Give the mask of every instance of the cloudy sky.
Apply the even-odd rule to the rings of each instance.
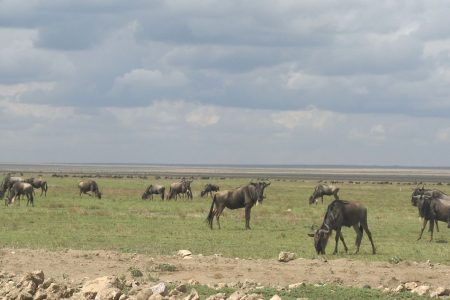
[[[156,0],[152,1],[92,0],[0,0],[0,162],[31,163],[56,162],[238,164],[339,164],[362,165],[450,166],[450,4],[444,1],[382,1],[214,0]]]

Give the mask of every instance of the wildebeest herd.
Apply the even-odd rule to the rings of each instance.
[[[339,199],[338,193],[340,189],[334,185],[318,184],[309,198],[309,204],[317,204],[320,197],[322,204],[324,195],[334,196],[334,200],[328,205],[323,221],[320,227],[308,235],[314,238],[314,246],[318,254],[325,254],[325,249],[330,236],[335,230],[335,246],[333,254],[337,253],[339,239],[347,253],[348,249],[341,230],[343,226],[352,227],[356,233],[356,253],[358,253],[364,231],[370,240],[373,254],[377,252],[367,222],[367,209],[361,203]],[[213,220],[215,216],[219,230],[220,226],[219,219],[225,208],[233,209],[245,208],[245,229],[250,229],[250,213],[252,207],[263,202],[265,197],[264,190],[272,183],[263,182],[251,182],[246,185],[230,190],[221,191],[218,185],[207,183],[200,193],[201,197],[208,195],[213,199],[206,220],[210,228],[213,229]],[[450,196],[438,190],[427,189],[421,187],[415,189],[411,196],[411,204],[417,207],[419,215],[423,219],[423,223],[418,240],[421,239],[424,230],[429,222],[430,242],[433,238],[434,226],[439,232],[438,221],[446,222],[450,229]],[[20,203],[20,196],[27,196],[27,205],[34,205],[34,189],[41,189],[41,195],[47,196],[48,186],[45,180],[33,178],[24,179],[17,176],[12,176],[8,174],[3,180],[0,186],[0,199],[5,197],[5,206],[13,205],[16,199]],[[185,197],[190,200],[194,199],[191,187],[192,180],[182,179],[169,185],[168,192],[162,184],[150,184],[141,195],[142,200],[153,199],[153,195],[159,195],[162,200],[176,199],[180,197]],[[96,181],[92,180],[84,180],[78,183],[79,195],[85,194],[101,199],[102,194]]]

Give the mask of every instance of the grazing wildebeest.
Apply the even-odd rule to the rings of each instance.
[[[22,182],[25,180],[21,177],[10,176],[9,174],[5,176],[5,177],[1,184],[0,189],[0,198],[4,198],[2,197],[5,196],[6,192],[9,192],[14,184],[17,182]]]
[[[376,252],[371,233],[369,230],[367,222],[367,210],[361,203],[339,200],[334,200],[328,207],[321,227],[312,234],[308,234],[309,236],[314,237],[314,243],[317,254],[325,254],[325,249],[329,238],[333,230],[336,230],[335,240],[336,244],[333,254],[337,254],[338,242],[340,238],[345,248],[346,253],[348,250],[341,232],[342,226],[353,227],[357,235],[355,244],[357,248],[355,253],[358,253],[363,235],[363,230],[365,231],[371,243],[373,255]]]
[[[80,198],[82,193],[87,194],[90,196],[93,196],[89,192],[93,193],[98,199],[101,199],[101,193],[99,190],[97,183],[93,180],[87,180],[85,181],[81,181],[78,185],[80,192]]]
[[[48,186],[46,181],[41,179],[29,178],[30,179],[26,179],[25,182],[29,183],[36,189],[41,189],[41,193],[40,195],[41,197],[43,193],[46,197],[47,189],[48,191]]]
[[[208,184],[205,185],[203,190],[201,192],[201,197],[203,197],[205,195],[210,194],[212,197],[213,193],[213,192],[217,192],[220,189],[218,185],[208,183]]]
[[[171,199],[175,197],[175,201],[177,198],[179,193],[180,194],[186,194],[188,198],[192,200],[193,198],[191,189],[190,185],[192,182],[192,180],[186,180],[182,179],[181,181],[177,182],[171,184],[169,188],[169,193],[167,197],[167,199]]]
[[[333,185],[328,185],[320,184],[315,187],[313,194],[310,196],[309,200],[309,204],[315,203],[317,204],[318,203],[317,199],[321,197],[321,202],[323,205],[323,196],[326,195],[333,195],[335,199],[335,200],[339,200],[338,194],[339,190],[339,188]]]
[[[220,192],[214,194],[210,210],[207,217],[207,221],[211,229],[213,228],[213,218],[216,217],[217,224],[220,230],[220,225],[219,218],[225,207],[231,209],[245,208],[245,229],[250,229],[250,215],[251,209],[255,204],[262,203],[264,196],[264,189],[271,183],[259,182],[257,183],[251,183],[245,186],[231,190]]]
[[[421,188],[418,187],[414,189],[412,194],[411,197],[411,204],[414,206],[418,207],[419,216],[423,219],[423,226],[422,233],[426,225],[429,220],[423,216],[424,211],[422,210],[422,206],[424,202],[422,196],[434,197],[441,198],[448,195],[438,190],[426,189],[425,189],[423,185]],[[436,230],[439,232],[438,220],[435,220]],[[432,226],[430,222],[429,228],[429,232],[433,231],[432,230]],[[419,239],[418,237],[418,241],[421,238],[422,234],[421,232]]]
[[[22,195],[26,195],[27,199],[27,207],[30,202],[32,206],[34,206],[33,189],[32,185],[28,183],[24,182],[17,182],[15,183],[14,183],[10,190],[10,193],[7,200],[7,203],[5,199],[5,204],[8,205],[12,203],[14,203],[15,199],[20,197]]]
[[[150,196],[152,200],[153,198],[153,194],[160,194],[161,196],[161,200],[164,200],[165,187],[161,185],[154,185],[150,184],[146,189],[143,194],[141,198],[144,200],[149,198]]]
[[[437,221],[442,221],[447,223],[447,227],[450,228],[450,196],[447,195],[439,191],[436,193],[425,193],[418,198],[414,199],[415,203],[419,210],[419,214],[424,220],[422,228],[419,236],[417,240],[421,239],[424,229],[428,221],[430,222],[429,230],[430,232],[430,242],[433,238],[433,234],[434,224],[437,225]],[[413,198],[411,203],[414,205]]]

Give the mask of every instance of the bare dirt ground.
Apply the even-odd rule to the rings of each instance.
[[[450,272],[450,266],[426,263],[404,262],[393,264],[386,262],[363,262],[351,259],[315,260],[299,258],[286,263],[275,260],[251,260],[227,258],[216,256],[209,256],[193,255],[189,260],[176,256],[162,256],[154,257],[138,254],[131,254],[108,251],[81,251],[77,250],[57,251],[0,248],[0,271],[17,274],[38,270],[43,270],[47,277],[52,277],[58,280],[67,280],[77,283],[102,276],[113,275],[120,276],[125,275],[130,278],[130,268],[141,270],[145,276],[151,275],[162,281],[168,282],[196,280],[201,284],[232,283],[251,281],[259,283],[265,286],[284,286],[301,282],[310,283],[326,283],[357,287],[368,285],[374,288],[382,286],[391,288],[403,283],[413,281],[426,284],[432,287],[448,287],[448,280]],[[175,271],[163,271],[161,267],[162,263],[177,267]]]

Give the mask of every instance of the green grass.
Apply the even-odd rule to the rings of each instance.
[[[221,217],[222,230],[218,230],[214,221],[214,230],[210,230],[205,221],[212,199],[199,197],[200,190],[206,182],[218,183],[223,190],[249,183],[250,179],[227,179],[193,180],[194,200],[162,201],[157,197],[152,200],[143,201],[140,197],[146,186],[152,182],[167,185],[176,180],[158,179],[97,179],[103,195],[101,200],[87,196],[79,197],[77,187],[79,179],[74,177],[58,178],[48,177],[49,189],[47,197],[36,196],[34,208],[26,207],[26,201],[22,200],[21,206],[1,207],[0,212],[0,247],[60,249],[101,249],[143,253],[151,255],[173,255],[180,249],[188,249],[195,254],[211,255],[218,253],[228,257],[255,258],[276,258],[280,251],[295,252],[298,257],[316,258],[311,237],[307,236],[313,224],[320,225],[327,205],[332,199],[326,196],[323,204],[308,206],[308,200],[316,181],[274,180],[266,190],[266,198],[263,205],[252,208],[251,230],[244,230],[244,210],[225,210],[225,215]],[[341,184],[340,198],[350,200],[358,200],[368,207],[368,221],[378,253],[372,256],[369,240],[364,235],[359,255],[353,255],[355,234],[352,228],[344,228],[343,233],[350,250],[349,254],[345,254],[341,245],[337,256],[327,255],[328,259],[347,257],[367,261],[430,261],[450,264],[450,252],[448,248],[450,233],[445,223],[440,223],[440,232],[435,234],[435,242],[428,242],[429,234],[425,232],[422,241],[416,241],[421,225],[416,208],[411,206],[410,197],[412,186],[405,184],[382,185],[369,183],[361,184]],[[332,254],[334,244],[334,236],[328,244],[327,253]],[[439,186],[445,192],[449,192],[449,186]]]

